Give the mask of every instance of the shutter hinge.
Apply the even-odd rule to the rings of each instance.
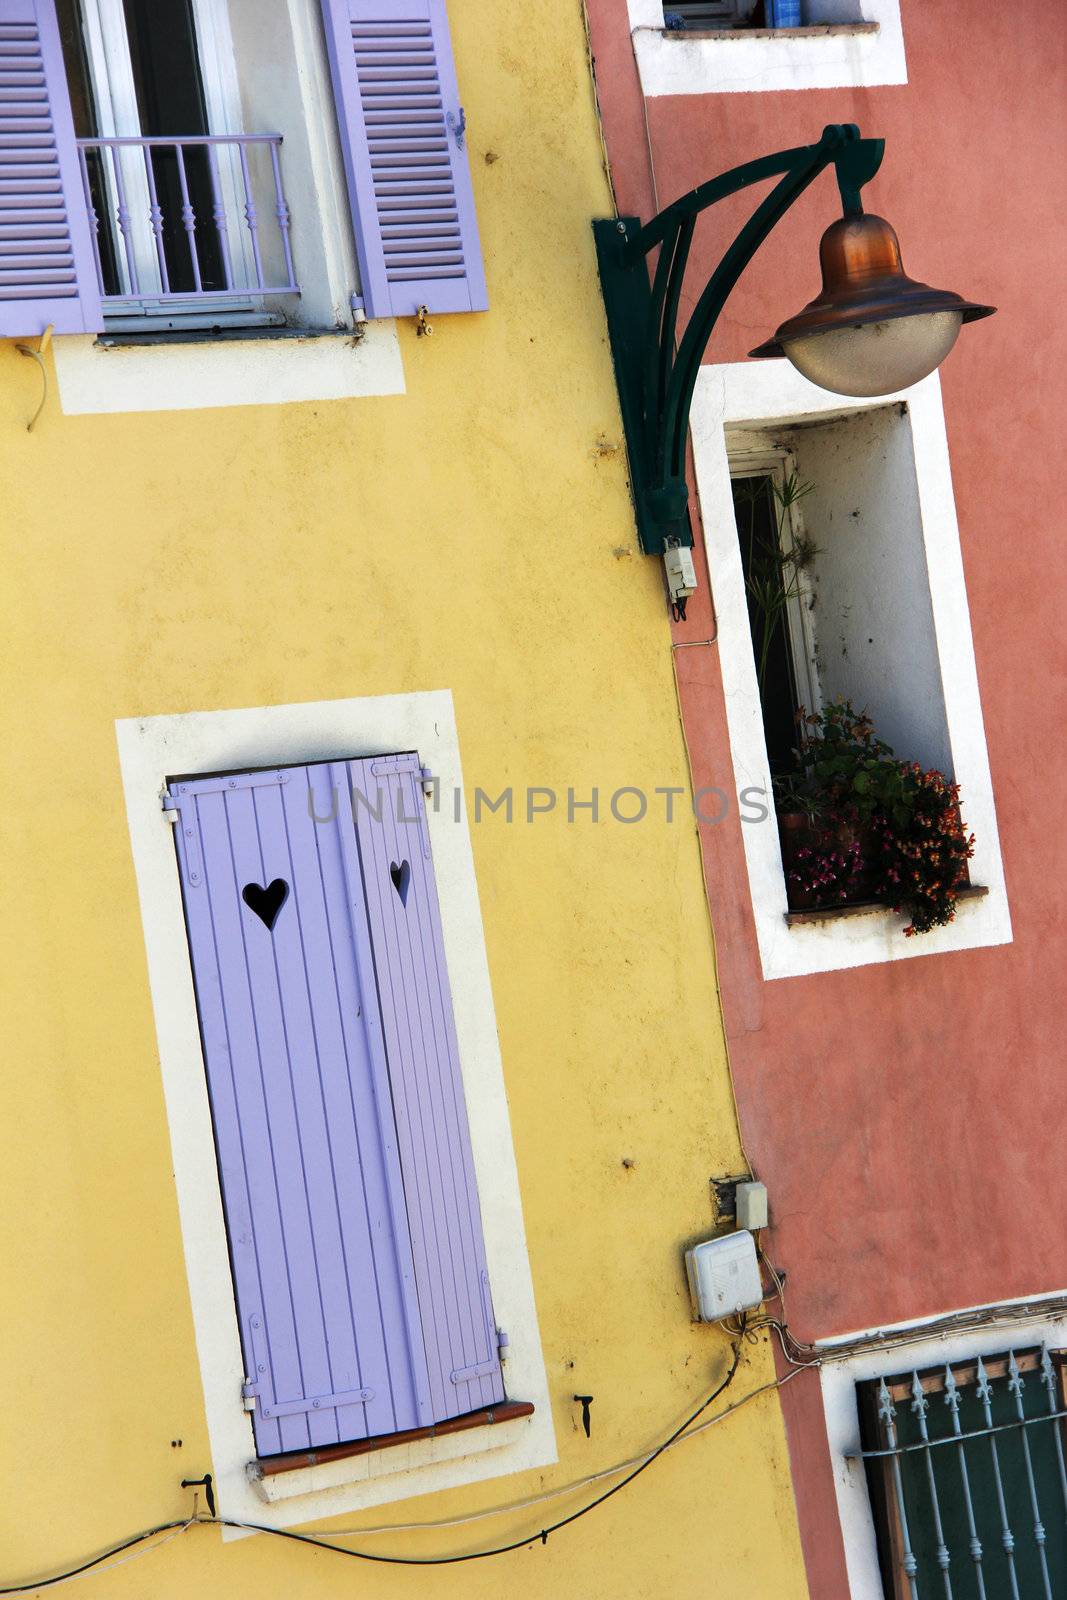
[[[246,1377],[241,1387],[242,1402],[245,1410],[251,1412],[255,1410],[256,1399],[260,1392],[259,1383],[253,1379]]]
[[[195,825],[184,829],[184,854],[187,880],[190,887],[195,888],[200,885],[202,877],[201,865],[197,839],[197,830]],[[177,827],[181,821],[181,802],[178,797],[165,790],[161,797],[161,810],[166,821],[172,826]]]
[[[455,141],[457,148],[461,150],[464,148],[466,129],[466,119],[465,110],[461,105],[457,114],[450,111],[446,117],[446,123]]]
[[[501,1363],[506,1360],[508,1356],[510,1343],[507,1330],[502,1327],[498,1327],[496,1331],[497,1346]]]

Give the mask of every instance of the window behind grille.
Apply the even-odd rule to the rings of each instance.
[[[874,1380],[857,1386],[863,1449],[878,1538],[880,1564],[886,1600],[938,1600],[946,1594],[945,1565],[954,1595],[978,1593],[976,1569],[981,1571],[986,1597],[1067,1595],[1067,1478],[1064,1471],[1065,1433],[1064,1353],[1034,1348]]]

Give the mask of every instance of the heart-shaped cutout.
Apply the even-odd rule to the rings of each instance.
[[[410,864],[406,858],[399,864],[392,862],[390,866],[390,874],[394,887],[401,899],[402,904],[406,905],[411,875]]]
[[[242,891],[242,897],[246,904],[264,923],[268,930],[272,931],[282,908],[289,895],[289,885],[283,878],[276,878],[265,888],[254,882],[246,884]]]

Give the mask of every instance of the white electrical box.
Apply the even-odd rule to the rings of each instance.
[[[766,1185],[757,1181],[739,1182],[736,1187],[736,1224],[738,1228],[754,1231],[768,1226],[768,1199]]]
[[[686,1252],[685,1261],[694,1314],[699,1321],[713,1322],[760,1305],[764,1298],[754,1237],[744,1229],[700,1243]]]

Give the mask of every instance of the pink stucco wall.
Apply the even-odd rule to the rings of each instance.
[[[651,215],[650,149],[661,205],[716,172],[762,153],[816,139],[825,123],[851,121],[887,140],[886,158],[865,199],[898,228],[909,273],[1000,307],[998,316],[965,332],[941,375],[979,678],[1014,928],[1012,945],[767,983],[761,975],[738,825],[705,827],[702,842],[743,1135],[772,1201],[771,1255],[788,1271],[790,1325],[804,1339],[1060,1288],[1067,1284],[1067,1163],[1062,1159],[1067,1012],[1067,832],[1059,818],[1067,788],[1067,596],[1062,431],[1067,410],[1063,265],[1067,252],[1067,25],[1060,0],[988,7],[951,0],[902,0],[909,84],[864,90],[657,97],[642,107],[623,0],[589,0],[597,77],[620,211]],[[823,176],[800,201],[741,281],[708,352],[708,360],[738,360],[817,288],[816,241],[837,207],[831,178]],[[813,1595],[826,1600],[847,1596],[817,1380],[806,1377],[783,1391]],[[732,772],[718,663],[714,649],[679,653],[686,723],[699,785],[728,782]],[[698,286],[752,204],[742,196],[703,219],[689,279]],[[712,619],[706,583],[677,637],[707,638]]]

